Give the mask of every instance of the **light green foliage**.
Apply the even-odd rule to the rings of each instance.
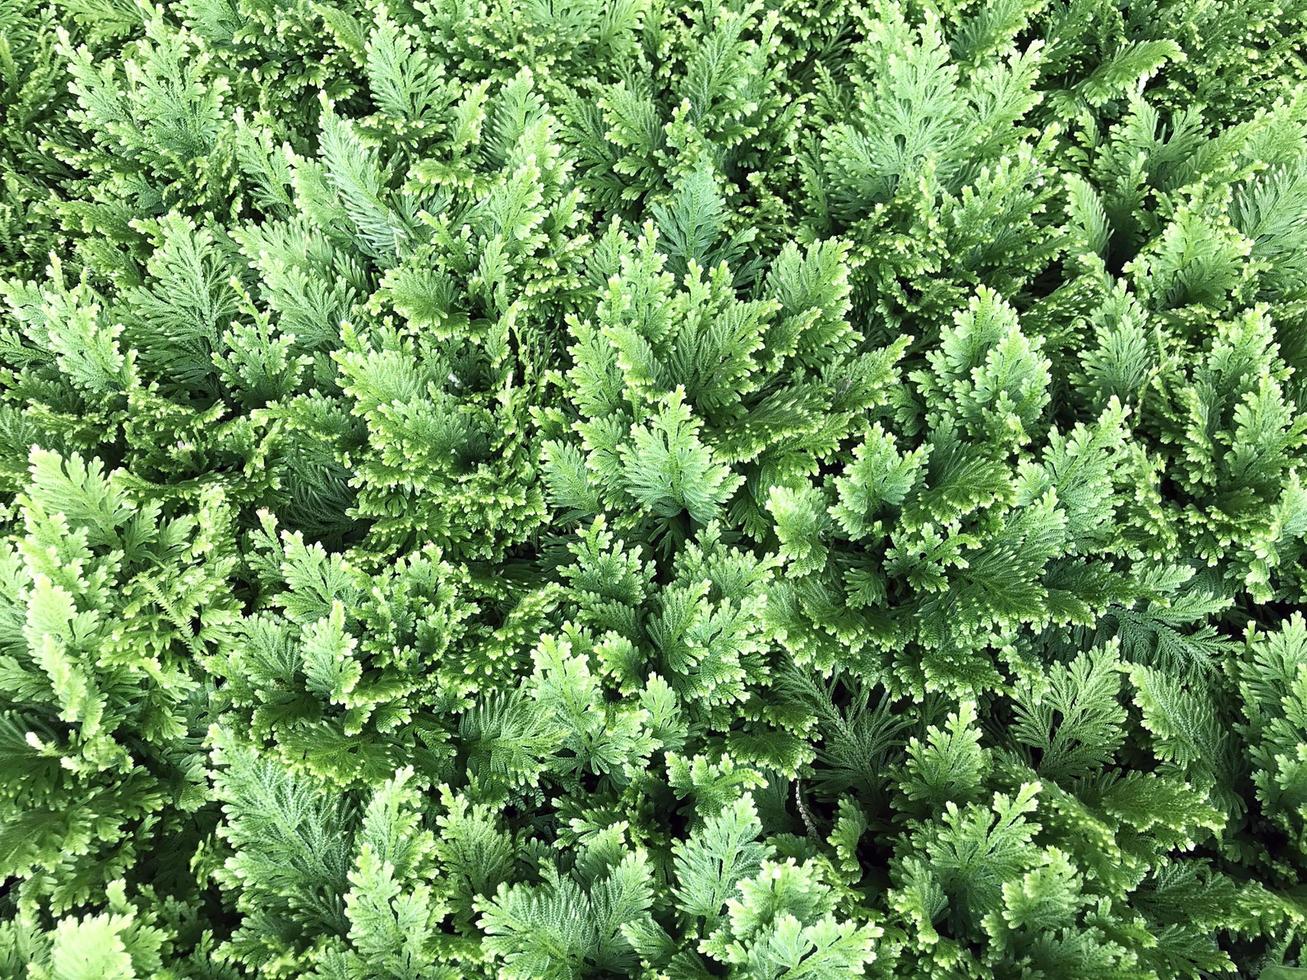
[[[678,906],[689,915],[704,919],[711,927],[720,917],[724,906],[740,880],[753,872],[768,850],[755,840],[762,830],[752,798],[746,795],[723,808],[720,813],[705,820],[704,825],[683,844],[674,849]]]
[[[1249,637],[1249,648],[1239,667],[1239,686],[1242,709],[1238,730],[1246,734],[1258,795],[1268,817],[1301,846],[1307,817],[1307,752],[1302,748],[1307,717],[1307,630],[1300,614],[1269,635]]]
[[[1301,0],[520,0],[57,0],[0,0],[0,976],[34,980],[306,978],[312,980],[1020,978],[1286,978],[1305,969],[1307,814],[1307,5]]]

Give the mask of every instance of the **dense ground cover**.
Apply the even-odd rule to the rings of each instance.
[[[1307,858],[1307,473],[1307,4],[1299,0],[706,1],[652,0],[177,0],[0,0],[0,975],[65,980],[140,977],[474,978],[1289,977],[1302,956]]]

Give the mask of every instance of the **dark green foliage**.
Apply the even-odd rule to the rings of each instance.
[[[0,975],[45,980],[141,978],[583,978],[1287,978],[1303,972],[1307,825],[1307,6],[1299,0],[752,0],[288,1],[0,0]]]

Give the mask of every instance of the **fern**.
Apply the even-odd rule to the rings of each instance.
[[[262,0],[0,0],[0,976],[488,980],[492,977],[1266,977],[1302,968],[1307,834],[1307,677],[1301,608],[1307,600],[1307,68],[1304,0],[1027,0],[782,2]]]

